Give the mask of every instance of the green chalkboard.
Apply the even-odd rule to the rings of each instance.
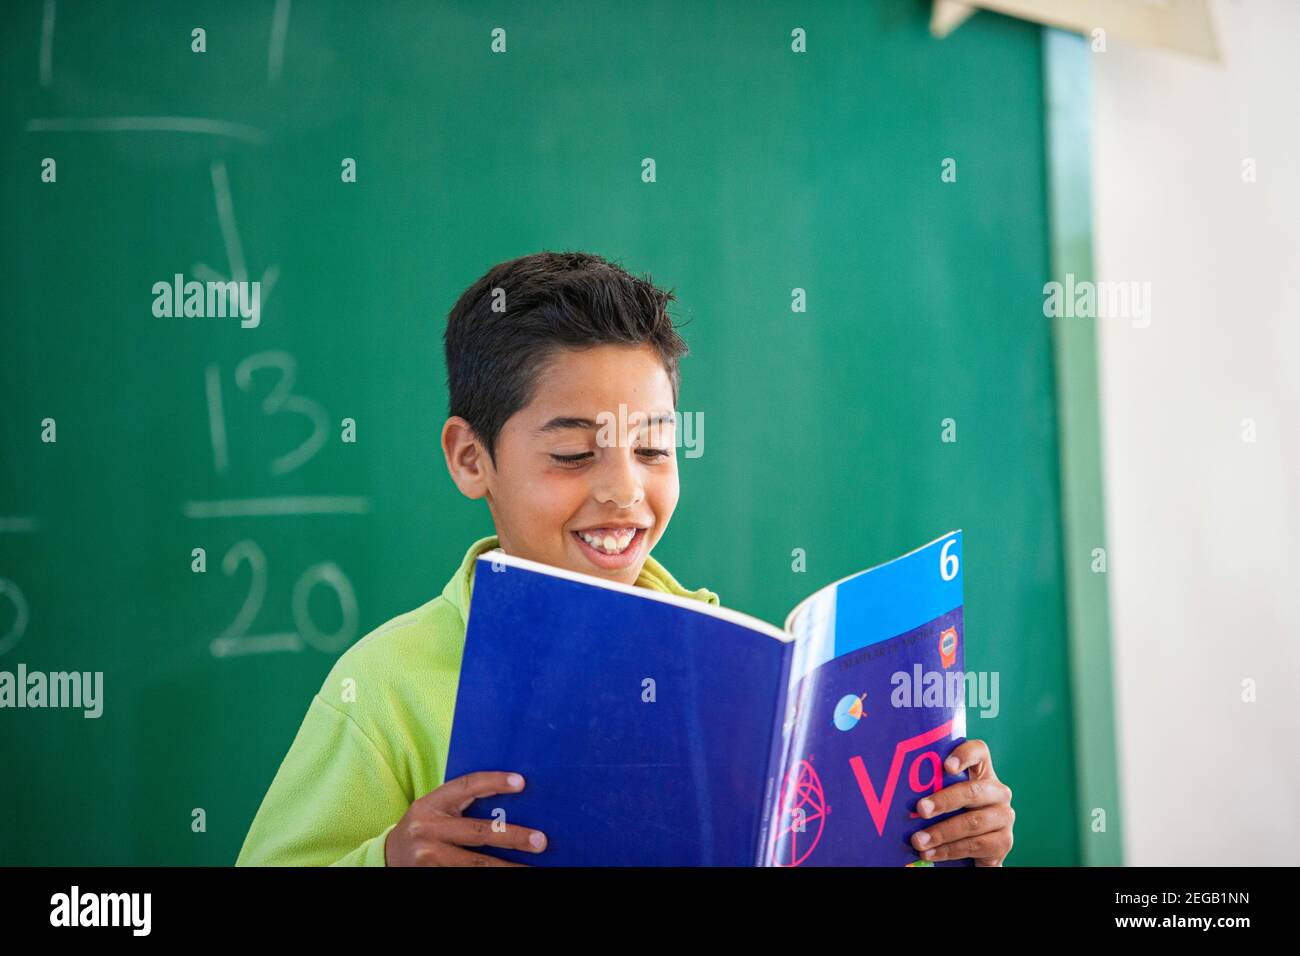
[[[716,589],[725,604],[776,621],[810,589],[959,527],[966,531],[968,667],[1000,672],[1000,714],[970,721],[1017,795],[1017,864],[1077,861],[1051,329],[1041,315],[1041,288],[1048,275],[1042,53],[1036,27],[982,13],[942,43],[927,34],[928,2],[563,4],[198,2],[23,2],[7,10],[0,83],[0,276],[6,294],[0,352],[0,670],[104,672],[103,716],[87,720],[79,710],[0,709],[0,863],[229,864],[314,692],[338,653],[368,630],[436,595],[473,538],[492,532],[485,505],[458,497],[437,448],[447,403],[440,337],[448,307],[492,263],[540,249],[593,250],[676,289],[689,345],[680,408],[704,415],[704,455],[681,459],[682,503],[656,555],[688,586]],[[261,320],[155,316],[154,285],[176,276],[260,281]],[[794,29],[806,31],[806,53],[792,51]],[[805,290],[806,312],[792,311],[793,289]],[[655,182],[642,181],[643,159],[655,159]]]

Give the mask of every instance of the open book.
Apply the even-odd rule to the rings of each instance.
[[[734,610],[578,574],[494,551],[477,561],[445,779],[480,770],[518,771],[527,779],[524,792],[479,799],[466,814],[541,829],[550,841],[541,855],[486,847],[478,851],[534,865],[727,865],[738,866],[923,865],[909,841],[914,831],[933,824],[913,813],[920,797],[967,777],[945,773],[941,763],[965,736],[961,533],[957,530],[894,560],[815,591],[789,614],[783,630]]]

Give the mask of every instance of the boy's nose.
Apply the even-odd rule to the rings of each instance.
[[[630,456],[614,455],[607,457],[604,468],[600,469],[594,495],[599,502],[604,503],[608,502],[622,509],[629,508],[639,503],[644,497],[644,490],[634,463],[630,460]]]

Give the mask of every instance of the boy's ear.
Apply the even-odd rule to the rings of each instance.
[[[462,494],[471,499],[483,498],[488,490],[488,481],[491,462],[486,450],[467,421],[460,417],[454,416],[448,418],[442,429],[441,442],[450,476]]]

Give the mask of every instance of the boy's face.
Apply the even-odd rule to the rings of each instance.
[[[580,350],[562,350],[549,359],[540,375],[534,401],[507,420],[497,440],[495,467],[483,448],[453,454],[457,442],[448,447],[448,430],[456,418],[444,425],[444,444],[453,476],[466,495],[486,497],[502,548],[506,553],[627,584],[634,584],[649,553],[665,531],[679,498],[672,386],[657,353],[649,346],[602,345]],[[621,429],[619,407],[624,406]]]

